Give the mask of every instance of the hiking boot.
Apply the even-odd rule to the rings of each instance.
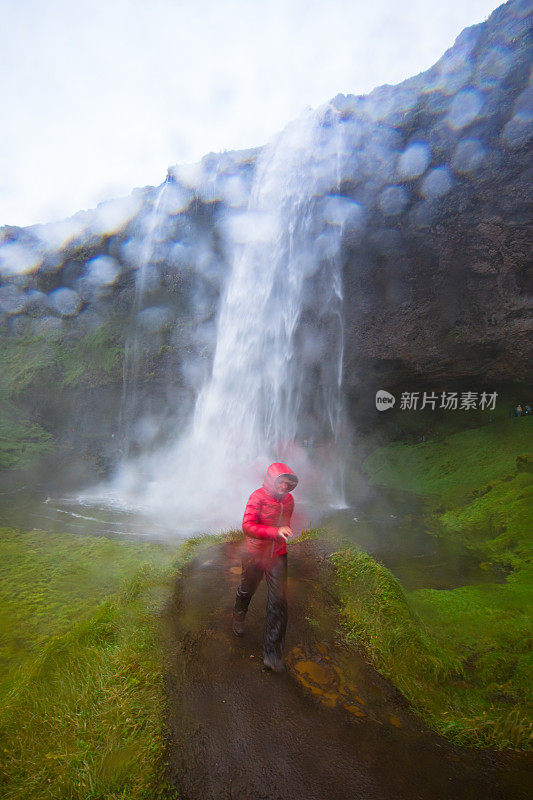
[[[285,671],[285,666],[282,660],[274,655],[265,655],[263,661],[264,665],[271,670],[276,673],[280,673]]]
[[[232,626],[234,634],[238,636],[242,636],[244,632],[245,625],[244,624],[245,620],[246,612],[237,612],[233,611],[233,624]]]

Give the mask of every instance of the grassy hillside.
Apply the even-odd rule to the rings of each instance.
[[[92,613],[101,600],[116,593],[123,582],[129,580],[141,568],[159,569],[167,564],[170,556],[168,549],[160,545],[96,537],[35,531],[23,532],[0,527],[0,692],[10,689],[6,681],[37,652],[50,637],[67,633],[82,616]]]
[[[0,794],[4,800],[89,800],[104,797],[108,800],[154,800],[165,792],[163,756],[164,741],[163,720],[164,694],[162,679],[162,653],[158,638],[157,615],[169,594],[172,577],[194,552],[200,542],[191,540],[177,552],[159,545],[71,535],[53,535],[43,532],[23,533],[3,528],[0,537],[2,636],[0,643]]]
[[[459,539],[479,557],[480,567],[498,566],[507,572],[506,581],[446,590],[422,589],[407,593],[390,572],[358,550],[351,549],[335,555],[339,579],[340,600],[348,638],[365,646],[377,667],[393,681],[436,729],[461,743],[480,746],[524,748],[531,747],[533,689],[532,684],[533,603],[532,524],[533,475],[530,471],[533,448],[533,422],[532,418],[506,419],[480,428],[451,434],[440,441],[428,441],[415,444],[394,443],[377,449],[363,464],[373,483],[417,493],[427,500],[427,534]]]

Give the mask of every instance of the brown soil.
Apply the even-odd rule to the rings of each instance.
[[[526,758],[519,754],[496,754],[456,748],[426,728],[409,709],[404,698],[359,655],[342,644],[327,581],[328,569],[316,543],[305,542],[289,549],[289,624],[285,649],[287,672],[279,675],[263,668],[261,650],[266,593],[264,581],[253,600],[246,621],[246,635],[240,640],[231,632],[231,613],[240,571],[240,546],[231,544],[204,549],[176,582],[174,597],[164,616],[169,658],[166,682],[168,701],[168,746],[169,778],[183,800],[394,800],[471,800],[479,795],[484,800],[522,800],[529,796]]]

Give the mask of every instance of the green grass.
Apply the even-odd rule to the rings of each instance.
[[[528,567],[512,575],[506,583],[461,587],[450,591],[420,590],[409,594],[409,602],[431,632],[434,641],[459,655],[465,670],[464,680],[456,685],[441,687],[443,701],[439,716],[450,706],[453,710],[453,719],[439,720],[439,728],[460,743],[488,746],[530,748],[533,729],[533,651],[533,623],[531,611],[533,607],[533,567]]]
[[[375,484],[412,492],[423,495],[438,495],[441,500],[448,496],[452,497],[476,489],[498,476],[515,474],[517,456],[524,451],[533,449],[533,416],[514,419],[507,419],[482,427],[450,434],[441,441],[427,441],[414,445],[395,442],[377,449],[364,461],[364,468]]]
[[[5,393],[14,396],[42,377],[46,385],[46,371],[52,369],[56,359],[57,343],[44,337],[37,337],[25,339],[1,336],[0,341],[0,390]]]
[[[531,747],[533,697],[531,681],[533,627],[530,612],[533,596],[531,571],[522,571],[507,583],[463,587],[448,591],[424,589],[406,594],[396,579],[385,567],[354,547],[332,555],[337,575],[337,588],[345,637],[353,646],[363,646],[376,668],[393,682],[429,725],[458,744],[481,747],[527,749]]]
[[[71,346],[62,341],[56,350],[56,363],[61,375],[61,381],[64,386],[81,385],[97,386],[122,380],[122,367],[124,354],[123,335],[108,324],[103,325],[79,338],[73,338]]]
[[[533,501],[533,474],[517,472],[508,476],[495,478],[471,492],[459,500],[447,510],[434,514],[434,519],[439,526],[436,530],[437,534],[460,541],[469,548],[479,553],[485,566],[497,565],[509,569],[519,569],[531,560],[533,521],[532,517]]]
[[[348,547],[330,556],[335,566],[346,632],[351,643],[365,646],[382,673],[393,679],[398,688],[410,699],[429,682],[440,682],[450,677],[459,677],[462,673],[461,661],[435,643],[414,612],[401,585],[388,569],[364,552],[354,547]],[[396,669],[401,661],[401,670]]]
[[[36,652],[49,637],[67,632],[80,616],[91,612],[102,599],[118,591],[123,580],[129,580],[142,565],[164,566],[170,558],[168,549],[160,545],[79,535],[50,533],[39,531],[22,532],[0,527],[0,691],[14,671]]]
[[[445,590],[423,589],[406,593],[392,574],[365,554],[351,549],[334,557],[339,576],[340,602],[348,639],[363,644],[378,669],[391,679],[432,726],[458,743],[483,747],[527,749],[531,746],[532,714],[533,573],[531,548],[533,480],[525,459],[516,459],[532,450],[533,424],[529,418],[499,420],[493,424],[447,435],[444,439],[415,444],[395,443],[376,449],[363,464],[374,484],[415,493],[426,499],[425,523],[428,534],[450,538],[472,550],[479,558],[481,568],[501,567],[508,572],[507,581]]]
[[[533,418],[505,420],[476,429],[456,433],[447,437],[441,442],[430,441],[416,445],[395,443],[378,449],[366,459],[364,466],[374,484],[414,492],[426,499],[426,528],[433,535],[457,541],[477,554],[483,566],[517,570],[531,562],[532,555],[533,505],[533,477],[526,454],[533,449]]]
[[[161,545],[39,532],[22,533],[3,528],[0,539],[0,557],[2,565],[2,682],[0,686],[0,796],[5,800],[155,800],[162,795],[170,798],[164,777],[164,716],[163,657],[159,639],[158,614],[169,596],[174,575],[206,543],[220,540],[213,536],[186,541],[177,551]]]
[[[52,337],[46,335],[19,337],[0,336],[0,468],[14,468],[23,469],[30,466],[42,455],[52,452],[54,448],[53,437],[34,416],[33,407],[40,404],[41,400],[52,402],[58,391],[67,390],[72,386],[93,387],[122,382],[123,343],[119,320],[113,320],[92,331],[81,335],[73,331],[65,331]],[[21,407],[27,409],[26,413],[21,412]]]
[[[53,448],[53,441],[51,435],[43,427],[27,418],[15,405],[0,393],[0,468],[8,468],[17,467],[22,469],[29,466],[40,456],[52,452]]]

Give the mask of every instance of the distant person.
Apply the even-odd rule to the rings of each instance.
[[[522,415],[523,411],[521,404],[518,404],[516,407],[516,414],[519,418]]]
[[[531,406],[528,404],[526,404],[525,407],[525,413],[526,415],[530,415],[531,413]]]
[[[269,466],[262,487],[254,491],[249,497],[244,514],[242,527],[246,537],[246,550],[243,554],[241,581],[237,591],[233,615],[233,632],[239,636],[243,635],[245,617],[252,597],[265,574],[268,590],[263,646],[263,661],[265,666],[276,672],[283,672],[282,653],[287,623],[287,539],[293,536],[290,523],[294,507],[294,500],[290,492],[297,486],[298,479],[289,467],[282,463],[274,463]]]

